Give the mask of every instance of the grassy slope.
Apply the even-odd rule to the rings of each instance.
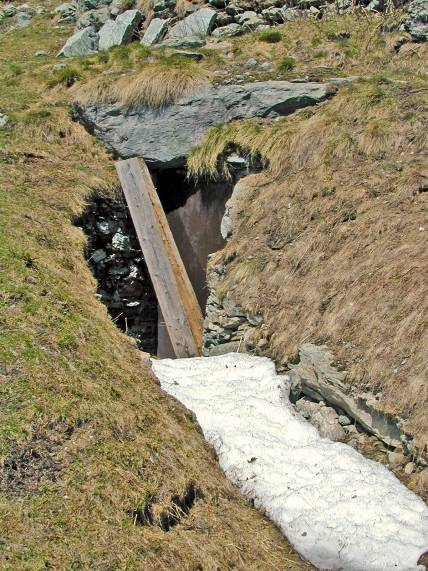
[[[349,385],[381,394],[379,405],[385,410],[408,418],[406,428],[417,437],[422,450],[428,441],[427,390],[426,380],[428,347],[427,326],[428,312],[426,282],[427,255],[428,115],[428,85],[426,77],[427,46],[408,43],[397,52],[391,48],[401,34],[381,32],[386,23],[373,17],[367,26],[366,15],[326,21],[300,23],[282,27],[282,42],[270,45],[256,41],[251,50],[279,63],[286,52],[296,60],[293,74],[313,76],[320,58],[330,65],[329,75],[364,73],[371,78],[341,89],[338,95],[316,109],[305,110],[279,122],[248,122],[213,129],[189,160],[189,168],[196,176],[213,175],[223,166],[217,160],[227,146],[238,146],[253,154],[260,154],[270,161],[267,173],[251,177],[235,214],[235,233],[222,255],[228,262],[228,272],[219,289],[250,310],[262,310],[266,324],[259,334],[269,338],[269,352],[279,359],[295,358],[298,347],[303,342],[327,343],[343,368],[347,368]],[[245,39],[237,46],[237,61],[245,61],[249,54]],[[342,30],[352,35],[347,40],[333,39]]]
[[[83,257],[84,240],[81,232],[70,224],[70,217],[79,210],[91,189],[110,189],[114,183],[112,164],[102,149],[78,126],[71,123],[61,89],[47,89],[54,58],[36,59],[32,53],[43,48],[53,55],[71,31],[53,27],[48,19],[40,17],[29,28],[4,35],[0,43],[0,109],[13,119],[6,130],[0,130],[0,365],[0,450],[2,465],[0,472],[0,567],[5,570],[72,569],[308,569],[260,514],[248,507],[222,475],[211,450],[207,447],[187,411],[160,391],[140,353],[114,326],[94,296],[95,285]],[[171,495],[182,493],[190,482],[195,482],[204,495],[177,527],[166,534],[156,523],[161,511],[171,505]],[[135,527],[128,511],[142,509],[151,502],[155,525]]]

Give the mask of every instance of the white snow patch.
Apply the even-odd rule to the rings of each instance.
[[[175,397],[195,413],[207,440],[215,447],[223,471],[258,508],[263,507],[268,517],[275,522],[298,552],[317,567],[339,571],[411,571],[425,569],[416,562],[428,548],[428,509],[422,500],[408,490],[382,465],[365,458],[349,446],[321,438],[316,429],[297,414],[289,402],[287,377],[276,375],[274,364],[269,359],[234,353],[215,357],[204,358],[152,360],[152,366],[164,390]]]

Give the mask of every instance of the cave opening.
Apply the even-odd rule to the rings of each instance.
[[[106,305],[111,318],[118,328],[133,337],[141,350],[160,357],[175,357],[168,335],[126,202],[120,188],[114,193],[97,192],[90,197],[83,212],[74,223],[83,229],[88,238],[86,256],[91,269],[97,280],[97,296]],[[222,248],[225,242],[221,235],[220,228],[227,201],[232,193],[233,185],[231,181],[207,182],[193,182],[187,178],[185,170],[170,169],[151,173],[179,251],[203,313],[209,293],[206,280],[207,257]]]

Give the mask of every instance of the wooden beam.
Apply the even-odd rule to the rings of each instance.
[[[177,357],[192,357],[200,354],[202,341],[203,318],[197,299],[171,232],[168,222],[147,167],[142,159],[134,158],[115,162],[116,168],[134,224],[136,231],[173,347]]]

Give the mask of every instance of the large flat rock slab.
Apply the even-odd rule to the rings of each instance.
[[[269,81],[216,87],[206,85],[190,95],[184,97],[172,105],[156,109],[141,105],[126,107],[114,104],[75,105],[75,116],[90,132],[94,134],[118,157],[126,158],[141,156],[151,168],[165,169],[183,165],[191,149],[200,144],[208,128],[233,121],[258,117],[271,118],[287,115],[300,108],[317,104],[332,95],[336,91],[331,85],[319,83],[293,83],[285,81]]]

